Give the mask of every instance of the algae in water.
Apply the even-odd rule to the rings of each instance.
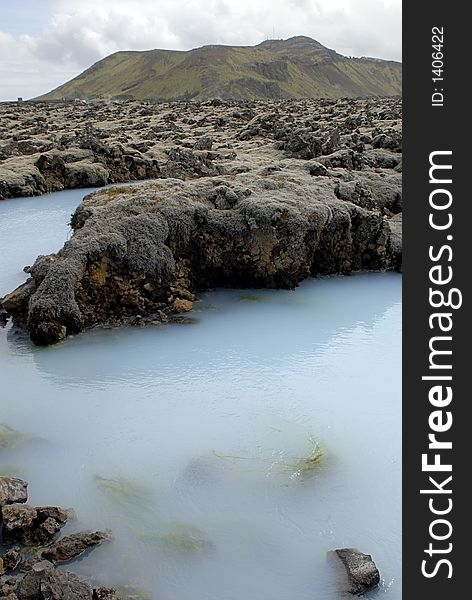
[[[16,448],[22,444],[28,439],[26,435],[20,432],[6,424],[0,422],[0,448]]]
[[[136,481],[123,476],[105,477],[95,474],[94,479],[96,485],[99,490],[112,500],[119,503],[125,503],[142,504],[150,499],[151,494],[148,488],[144,485]]]
[[[324,467],[324,462],[325,454],[318,443],[313,439],[311,439],[312,447],[309,454],[303,457],[298,457],[294,463],[286,463],[285,467],[291,472],[291,478],[303,480],[306,480],[312,477]]]

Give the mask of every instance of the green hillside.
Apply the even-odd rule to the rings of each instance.
[[[326,48],[311,38],[300,36],[284,40],[270,40],[253,47],[207,46],[188,51],[151,50],[118,52],[98,62],[77,77],[38,99],[53,100],[78,98],[87,99],[138,99],[171,100],[188,98],[261,99],[326,97],[330,98],[401,94],[402,68],[401,63],[369,58],[348,58]]]

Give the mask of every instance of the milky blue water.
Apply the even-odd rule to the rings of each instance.
[[[383,576],[380,597],[391,600],[401,599],[401,277],[396,274],[364,274],[307,281],[294,291],[220,290],[203,295],[195,305],[193,324],[89,331],[50,348],[34,348],[26,336],[10,327],[0,330],[1,422],[25,434],[22,443],[13,448],[0,448],[0,471],[24,477],[30,482],[30,502],[73,506],[79,517],[65,530],[111,527],[115,540],[67,567],[98,583],[134,587],[158,600],[336,600],[340,581],[325,560],[327,550],[350,545],[372,554]],[[37,254],[58,250],[69,234],[68,219],[85,192],[81,190],[0,202],[0,296],[26,279],[22,267],[32,264]],[[312,471],[305,460],[318,448],[323,454]]]

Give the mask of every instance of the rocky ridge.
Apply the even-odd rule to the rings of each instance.
[[[39,98],[40,100],[83,99],[152,99],[161,101],[194,98],[200,100],[215,98],[234,99],[327,98],[401,95],[402,66],[399,62],[369,58],[349,58],[327,48],[315,40],[305,36],[296,36],[288,39],[267,40],[255,46],[239,46],[209,45],[187,51],[158,50],[140,51],[121,51],[102,59],[78,76]]]
[[[216,286],[292,288],[306,277],[363,270],[401,269],[401,107],[398,99],[350,100],[259,103],[212,102],[156,105],[131,103],[78,108],[78,114],[95,118],[84,129],[79,118],[67,121],[61,138],[68,149],[57,149],[58,135],[48,131],[32,136],[29,130],[30,154],[20,154],[19,138],[0,152],[11,154],[0,163],[0,192],[5,198],[19,192],[40,193],[63,187],[94,184],[96,173],[108,173],[104,181],[136,178],[124,176],[123,164],[151,165],[156,180],[137,186],[108,188],[87,197],[72,217],[73,236],[57,254],[39,258],[31,268],[29,281],[2,300],[3,310],[39,344],[51,344],[91,326],[103,325],[160,323],[191,309],[196,293]],[[47,106],[51,117],[70,114],[70,105]],[[40,134],[45,136],[55,148],[38,152]],[[71,171],[82,175],[70,181]],[[35,112],[38,106],[32,104],[27,110]]]

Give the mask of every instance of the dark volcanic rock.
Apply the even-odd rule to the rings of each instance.
[[[213,138],[210,136],[204,136],[195,142],[194,147],[195,150],[206,150],[210,151],[212,148],[213,142]]]
[[[4,299],[3,305],[17,324],[29,331],[33,341],[38,344],[51,344],[83,328],[108,323],[124,323],[136,315],[155,315],[158,320],[190,308],[194,292],[218,286],[292,288],[305,278],[316,275],[371,269],[398,268],[398,257],[390,251],[390,229],[388,221],[381,213],[338,199],[330,181],[324,178],[314,185],[313,178],[303,168],[273,181],[265,177],[241,174],[237,188],[229,178],[202,179],[190,182],[161,181],[115,192],[111,190],[90,195],[77,210],[71,221],[76,233],[58,254],[39,258],[31,269],[32,280]]]
[[[103,587],[99,588],[93,590],[93,600],[119,600],[116,590],[113,588],[107,588]]]
[[[16,594],[19,600],[92,600],[93,592],[91,586],[79,579],[77,575],[68,572],[55,569],[46,561],[42,566],[38,565],[39,568],[28,573],[18,584],[16,590]]]
[[[133,187],[116,186],[86,198],[72,218],[74,235],[57,254],[39,257],[28,271],[31,279],[0,301],[0,324],[11,316],[15,324],[29,332],[35,344],[52,344],[89,326],[158,323],[191,309],[196,293],[215,286],[292,288],[306,277],[364,270],[401,269],[401,99],[395,98],[358,99],[245,102],[174,102],[158,104],[131,102],[104,104],[60,103],[49,105],[28,103],[16,111],[0,103],[0,140],[5,140],[0,160],[0,199],[16,195],[32,195],[70,187],[99,186],[112,182],[151,178],[156,181]],[[20,148],[10,142],[26,141],[22,149],[33,154],[11,154]],[[22,130],[22,140],[9,139],[16,130]]]
[[[52,562],[65,562],[74,559],[89,549],[111,539],[111,532],[107,531],[104,532],[100,531],[86,531],[63,537],[41,552],[41,557]]]
[[[6,573],[12,572],[17,568],[20,563],[21,559],[21,549],[19,546],[15,546],[10,548],[3,553],[0,557],[3,563],[3,568]]]
[[[0,308],[0,327],[5,327],[5,326],[7,323],[8,319],[8,315],[4,309]],[[1,505],[1,501],[0,503]]]
[[[334,549],[330,554],[335,556],[342,564],[347,574],[348,586],[346,591],[354,595],[361,595],[379,585],[380,581],[380,575],[378,570],[370,555],[364,554],[353,548]]]
[[[93,595],[93,591],[90,585],[79,579],[79,577],[73,573],[52,569],[48,569],[42,574],[40,587],[41,595],[44,600],[62,600],[66,598],[69,600],[90,600]]]
[[[64,526],[71,516],[71,511],[56,507],[34,507],[24,504],[15,504],[2,507],[2,518],[3,522],[2,535],[5,541],[12,542],[19,542],[27,546],[43,545],[51,541],[60,529]]]
[[[169,151],[167,163],[162,167],[162,176],[183,179],[194,177],[213,176],[222,173],[222,169],[217,166],[210,160],[189,150],[179,148],[175,148]]]
[[[20,479],[0,476],[0,507],[11,504],[20,503],[26,503],[28,496],[27,489],[28,485],[27,482]]]

